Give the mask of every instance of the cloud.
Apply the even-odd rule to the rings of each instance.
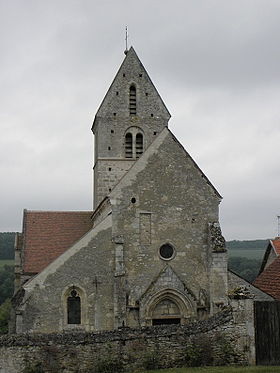
[[[94,115],[123,59],[125,25],[129,26],[129,43],[133,45],[171,113],[170,128],[224,197],[221,207],[222,228],[227,239],[264,238],[274,236],[277,225],[274,219],[280,210],[277,198],[280,180],[278,168],[279,150],[279,77],[280,54],[279,50],[280,26],[279,22],[280,4],[275,0],[238,0],[234,2],[191,0],[176,0],[169,2],[144,0],[140,3],[124,0],[118,2],[85,0],[81,1],[68,0],[41,2],[32,0],[25,1],[0,2],[1,59],[0,64],[0,124],[1,128],[0,147],[1,197],[0,230],[21,230],[22,208],[59,210],[92,209],[92,136],[90,129]]]

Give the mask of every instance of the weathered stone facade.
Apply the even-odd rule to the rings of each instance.
[[[113,188],[124,175],[136,160],[136,154],[132,154],[132,158],[127,158],[125,152],[125,136],[127,132],[132,133],[133,141],[133,149],[135,147],[136,135],[138,132],[143,134],[143,150],[148,148],[163,128],[167,127],[170,115],[166,107],[154,86],[141,62],[138,58],[133,48],[131,48],[128,53],[104,99],[96,114],[92,128],[95,138],[94,190],[95,209],[102,200]],[[135,96],[136,114],[131,115],[130,108],[130,97],[129,90],[131,86],[136,87]]]
[[[22,286],[21,297],[17,296],[14,301],[15,315],[15,332],[52,332],[73,329],[89,331],[108,330],[122,326],[136,327],[167,323],[177,323],[184,324],[209,317],[228,304],[227,255],[219,224],[219,206],[221,196],[167,127],[170,115],[132,47],[128,53],[101,105],[97,112],[92,129],[95,135],[94,193],[96,209],[92,217],[92,228],[89,232],[42,271]],[[79,315],[76,322],[69,322],[69,302],[79,302]],[[71,289],[77,299],[71,298]]]
[[[227,253],[219,222],[219,206],[221,196],[167,127],[170,115],[134,50],[130,49],[96,115],[92,129],[95,135],[95,154],[94,177],[95,210],[90,217],[90,230],[35,276],[24,272],[23,268],[25,253],[28,249],[23,233],[22,246],[17,250],[22,263],[16,269],[22,280],[17,279],[18,291],[13,300],[13,319],[11,331],[15,333],[59,333],[52,340],[59,352],[59,365],[71,349],[62,354],[60,344],[64,346],[70,333],[82,333],[123,329],[105,335],[101,347],[107,349],[106,336],[114,336],[113,349],[122,350],[124,360],[129,353],[130,337],[148,348],[150,341],[157,348],[166,346],[170,351],[176,347],[179,361],[183,346],[192,328],[216,338],[218,330],[232,340],[240,338],[239,352],[247,348],[247,356],[239,354],[239,361],[254,362],[253,298],[273,299],[250,285],[247,296],[240,302],[238,297],[228,297],[239,287],[248,284],[227,270]],[[73,355],[82,354],[90,363],[99,349],[96,344],[101,335],[82,334],[91,347],[78,342]],[[215,327],[211,323],[225,309],[232,308],[231,319]],[[34,361],[40,358],[42,351],[40,344],[34,342],[29,350]],[[16,348],[20,362],[26,355],[20,346],[5,349],[7,356]],[[162,324],[179,324],[182,326],[159,329],[142,329]],[[201,325],[212,325],[205,331]],[[65,373],[74,371],[65,367]]]

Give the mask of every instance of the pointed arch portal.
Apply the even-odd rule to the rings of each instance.
[[[178,306],[174,301],[168,297],[165,297],[157,303],[154,308],[152,314],[152,325],[174,324],[180,324],[182,315]]]
[[[186,320],[193,316],[195,312],[192,303],[186,296],[175,290],[171,289],[165,289],[152,296],[146,304],[144,313],[145,313],[146,322],[149,325],[179,324],[185,324]]]

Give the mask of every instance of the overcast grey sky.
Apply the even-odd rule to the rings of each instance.
[[[123,59],[125,25],[129,28],[129,45],[133,45],[172,115],[169,127],[224,198],[220,206],[221,226],[226,239],[249,239],[273,237],[277,234],[277,216],[280,212],[280,175],[279,171],[280,135],[280,0],[144,0],[140,1],[110,0],[0,0],[0,125],[1,129],[0,146],[1,197],[0,216],[0,231],[21,231],[23,208],[41,210],[90,210],[92,206],[92,177],[93,139],[90,129],[94,115]]]

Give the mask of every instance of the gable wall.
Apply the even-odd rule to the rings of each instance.
[[[198,300],[201,289],[205,290],[209,297],[209,275],[211,259],[211,254],[208,243],[208,222],[218,221],[218,208],[219,200],[213,189],[206,181],[201,171],[196,167],[191,159],[168,132],[158,151],[148,158],[142,171],[131,177],[131,181],[126,183],[122,188],[118,186],[116,191],[112,191],[113,217],[113,235],[121,235],[125,238],[124,245],[124,261],[128,282],[129,302],[131,306],[135,306],[136,302],[166,265],[170,265]],[[173,260],[167,261],[160,259],[158,251],[160,246],[167,242],[171,243],[177,252]],[[130,201],[134,196],[136,203]],[[129,173],[133,175],[133,168]]]
[[[77,288],[82,290],[82,326],[75,326],[76,330],[80,328],[84,330],[109,329],[113,329],[113,268],[111,234],[111,228],[104,226],[98,233],[93,235],[84,246],[71,255],[72,248],[51,265],[36,278],[36,277],[24,286],[25,290],[25,297],[17,313],[21,313],[21,320],[18,319],[17,332],[39,332],[48,333],[72,329],[74,327],[66,324],[66,299],[65,292],[74,285]]]

